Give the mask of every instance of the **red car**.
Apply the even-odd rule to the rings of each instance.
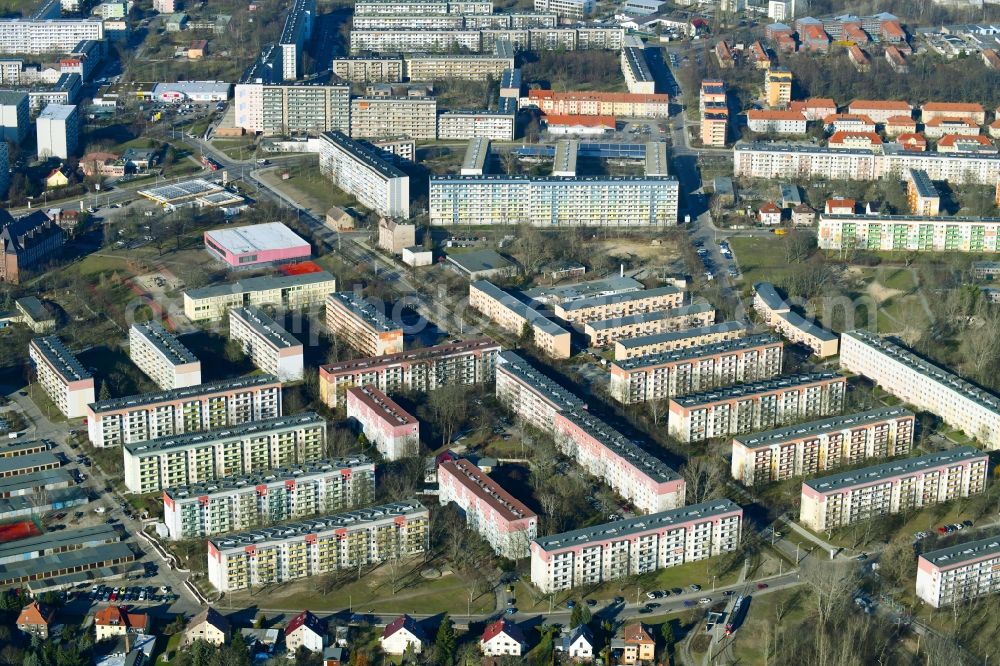
[[[759,590],[767,589],[769,584],[761,582],[756,585],[756,588]]]

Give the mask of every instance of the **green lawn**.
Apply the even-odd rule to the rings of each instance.
[[[334,610],[351,607],[358,612],[392,613],[405,612],[432,614],[442,612],[464,615],[470,607],[473,614],[491,612],[495,606],[495,596],[491,589],[472,597],[470,605],[468,591],[474,587],[471,582],[454,573],[447,572],[439,578],[427,580],[418,573],[424,567],[421,562],[404,563],[400,565],[399,579],[394,593],[389,579],[390,573],[388,565],[380,567],[373,572],[363,573],[360,579],[333,586],[330,592],[322,593],[315,577],[250,592],[246,591],[232,594],[232,605],[237,606],[256,605],[267,608],[309,608],[313,610]],[[228,604],[229,600],[224,598],[222,605]]]
[[[53,422],[62,423],[68,421],[62,413],[49,397],[42,387],[38,382],[33,382],[28,385],[27,390],[30,398],[38,408],[40,412]]]
[[[751,284],[758,281],[768,281],[776,284],[789,270],[781,238],[776,236],[772,238],[758,237],[738,237],[730,237],[729,242],[739,266],[745,277],[747,283]]]
[[[878,281],[884,286],[888,288],[908,292],[915,287],[912,273],[909,269],[895,269],[887,268],[880,271]]]

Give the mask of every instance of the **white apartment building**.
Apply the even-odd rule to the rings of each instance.
[[[141,442],[124,444],[124,482],[129,491],[142,494],[179,486],[214,480],[219,478],[317,461],[323,459],[326,442],[326,421],[314,413],[307,412],[291,417],[280,417],[242,424],[222,429],[172,436]]]
[[[360,203],[384,216],[403,219],[409,218],[409,177],[395,166],[378,156],[374,152],[340,132],[331,132],[321,135],[319,158],[320,172],[329,178],[341,189],[357,198]]]
[[[605,483],[621,497],[632,504],[637,511],[652,514],[684,506],[686,487],[684,479],[675,471],[607,424],[583,409],[575,412],[561,411],[554,414],[555,444],[563,454],[574,459],[587,473]]]
[[[90,373],[63,344],[56,336],[46,336],[32,339],[29,345],[29,357],[32,362],[37,381],[62,414],[68,418],[78,418],[86,415],[87,405],[95,400],[94,379]]]
[[[585,403],[575,395],[560,386],[539,371],[520,356],[510,351],[502,351],[496,358],[496,398],[531,426],[550,433],[555,433],[555,415],[560,412],[579,412],[587,408]]]
[[[370,386],[348,388],[346,392],[346,412],[348,420],[353,420],[364,434],[369,443],[373,445],[386,460],[391,461],[416,456],[419,451],[419,422],[378,388]]]
[[[751,109],[746,112],[748,128],[754,132],[772,134],[793,134],[800,135],[806,133],[807,125],[806,117],[800,111],[786,110],[761,110]]]
[[[98,18],[70,19],[49,19],[37,20],[21,18],[0,19],[0,53],[32,55],[70,53],[81,42],[87,40],[101,40],[105,38],[103,21]]]
[[[247,131],[269,135],[284,135],[335,131],[350,132],[350,86],[330,84],[323,80],[290,82],[278,84],[267,83],[260,79],[237,83],[234,87],[234,125]]]
[[[245,353],[260,370],[276,376],[282,382],[302,380],[304,375],[303,345],[274,320],[259,309],[252,306],[245,306],[229,310],[229,334],[231,339],[237,341]]]
[[[543,315],[538,311],[490,282],[482,280],[470,283],[469,292],[469,306],[512,335],[520,335],[525,326],[530,326],[534,337],[534,342],[544,353],[554,358],[569,358],[571,353],[571,333]]]
[[[590,16],[594,11],[596,4],[595,0],[534,0],[534,10],[537,12],[549,12],[554,13],[561,18],[576,19],[584,19]]]
[[[437,132],[439,140],[469,140],[475,138],[484,138],[500,141],[513,141],[515,134],[516,114],[485,110],[477,111],[443,111],[438,117],[438,127]]]
[[[993,594],[1000,590],[1000,537],[994,535],[979,540],[963,543],[924,553],[919,556],[916,583],[916,596],[936,609]]]
[[[3,141],[10,141],[16,144],[21,143],[27,136],[30,126],[28,94],[24,92],[10,91],[0,91],[0,129]]]
[[[91,403],[85,406],[89,440],[97,448],[111,447],[197,431],[219,428],[281,416],[281,382],[273,375],[260,374],[233,379],[201,384],[187,388],[115,398]]]
[[[818,532],[852,524],[876,517],[924,507],[982,493],[985,489],[989,460],[988,455],[971,446],[967,446],[805,481],[801,488],[800,522]]]
[[[604,524],[536,539],[531,545],[531,583],[545,594],[587,585],[593,585],[704,559],[735,550],[740,544],[743,509],[727,498],[653,514]]]
[[[840,364],[842,368],[869,378],[880,387],[917,409],[932,412],[953,428],[958,429],[975,438],[988,450],[1000,449],[1000,398],[977,387],[946,370],[924,360],[895,343],[864,330],[845,331],[841,336]]]
[[[831,372],[817,372],[783,377],[680,397],[672,398],[669,403],[668,432],[682,442],[694,442],[772,428],[798,420],[835,414],[843,408],[846,386],[846,378]]]
[[[537,536],[538,516],[529,509],[469,460],[462,458],[441,463],[438,468],[439,502],[442,506],[453,501],[464,513],[468,528],[483,536],[497,555],[513,560],[529,557],[529,545]]]
[[[866,216],[821,214],[818,225],[818,247],[829,250],[858,249],[878,251],[957,252],[994,253],[1000,251],[997,239],[1000,234],[1000,218],[962,217],[931,215],[884,215]]]
[[[781,374],[783,355],[783,342],[771,334],[759,334],[735,340],[689,348],[610,363],[609,391],[612,397],[624,405],[663,400],[692,393],[701,392],[737,383],[747,383],[773,378]]]
[[[425,30],[415,29],[390,31],[382,30],[368,30],[352,29],[350,33],[350,51],[353,55],[363,51],[382,53],[437,52],[449,52],[458,47],[475,53],[482,51],[482,39],[480,30]]]
[[[889,178],[900,179],[910,169],[925,170],[932,181],[946,181],[957,184],[983,184],[994,185],[1000,176],[1000,156],[962,153],[919,152],[906,150],[899,144],[885,144],[881,154],[862,149],[827,148],[802,144],[754,143],[738,143],[734,148],[734,176],[766,179],[789,178],[818,178],[867,181]]]
[[[677,223],[679,187],[677,180],[668,176],[623,176],[545,177],[493,175],[470,176],[445,175],[431,176],[429,197],[430,223],[434,225],[515,225],[523,221],[538,226],[627,227],[636,226],[671,226]]]
[[[431,15],[452,13],[462,15],[492,14],[494,10],[492,0],[461,0],[457,1],[433,0],[359,0],[355,4],[355,13],[360,16],[376,14],[426,14]]]
[[[417,140],[433,140],[437,138],[437,101],[432,98],[386,97],[358,97],[351,100],[351,138],[377,138],[405,136]]]
[[[233,531],[250,529],[262,525],[347,510],[369,504],[374,498],[375,464],[362,454],[347,457],[258,472],[246,475],[234,475],[215,480],[170,488],[163,490],[164,521],[171,540],[199,539]]]
[[[201,362],[173,334],[167,331],[157,322],[151,320],[143,324],[132,324],[129,333],[129,356],[134,363],[162,389],[167,390],[190,387],[201,384]]]
[[[836,355],[839,347],[839,340],[838,336],[814,322],[791,310],[790,306],[780,295],[771,283],[759,282],[753,285],[753,308],[762,318],[765,325],[772,327],[791,342],[808,347],[816,357],[823,358]]]
[[[218,591],[225,592],[267,585],[400,559],[407,559],[426,552],[429,542],[429,512],[418,500],[410,500],[371,507],[315,518],[302,522],[212,538],[208,543],[208,579]]]
[[[193,322],[216,321],[225,317],[229,309],[245,305],[270,306],[285,309],[300,309],[324,304],[328,294],[336,290],[336,280],[331,274],[325,271],[296,275],[255,277],[231,283],[184,291],[184,315]]]
[[[352,29],[365,31],[430,30],[460,30],[465,28],[465,20],[461,15],[453,14],[398,14],[394,15],[378,14],[377,15],[355,16],[352,20]]]
[[[640,37],[632,42],[627,42],[621,53],[620,60],[621,68],[630,94],[655,94],[655,79],[652,74],[645,56],[645,47]]]
[[[319,392],[321,401],[331,409],[344,405],[346,390],[353,386],[374,386],[384,393],[399,391],[416,392],[428,392],[449,385],[471,385],[493,381],[497,356],[501,350],[500,345],[487,337],[429,347],[377,357],[363,358],[319,366]]]
[[[338,77],[347,81],[364,83],[377,82],[387,82],[392,83],[401,82],[404,77],[404,61],[402,56],[371,55],[369,56],[339,56],[334,58],[332,62],[332,72]],[[434,80],[432,79],[423,79],[411,77],[415,80]]]
[[[832,416],[819,420],[735,438],[732,443],[731,474],[733,478],[749,486],[823,472],[842,466],[857,464],[865,460],[894,457],[908,454],[912,448],[915,426],[915,415],[903,407],[884,407],[843,416]]]
[[[43,160],[52,157],[66,159],[75,154],[79,143],[79,117],[77,105],[53,104],[48,104],[37,118],[36,123],[37,155]]]

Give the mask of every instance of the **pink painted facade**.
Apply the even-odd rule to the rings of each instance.
[[[419,422],[384,393],[374,386],[369,385],[362,387],[352,387],[346,391],[346,406],[347,416],[356,420],[367,438],[387,460],[394,460],[404,457],[416,455],[419,448]]]
[[[236,268],[268,263],[285,263],[302,259],[308,259],[311,255],[311,248],[308,242],[294,234],[290,229],[279,223],[213,230],[206,231],[203,237],[206,249],[232,267]]]
[[[961,603],[975,598],[995,594],[1000,591],[1000,539],[995,535],[977,541],[960,543],[946,548],[922,554],[918,559],[918,570],[916,580],[916,595],[923,601],[935,608]]]
[[[498,484],[488,475],[466,458],[443,462],[438,468],[439,502],[443,505],[449,502],[455,502],[465,513],[468,525],[486,538],[496,553],[509,559],[518,559],[529,556],[528,545],[537,535],[537,515]]]
[[[561,451],[573,457],[590,474],[602,480],[638,510],[648,514],[660,512],[684,506],[686,483],[676,472],[595,417],[588,414],[556,413],[554,418],[555,440]]]

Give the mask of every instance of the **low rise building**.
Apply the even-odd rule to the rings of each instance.
[[[709,303],[698,303],[679,307],[639,313],[622,317],[586,322],[583,327],[590,346],[601,347],[613,344],[619,340],[631,339],[692,328],[708,326],[715,323],[715,309]]]
[[[694,442],[772,428],[800,420],[837,414],[843,407],[846,390],[846,378],[831,372],[816,372],[782,377],[671,399],[669,403],[668,432],[682,442]]]
[[[277,583],[385,562],[391,559],[406,559],[425,553],[428,547],[429,517],[428,510],[415,499],[310,519],[312,520],[213,538],[208,541],[208,579],[218,591],[227,592]]]
[[[455,503],[465,515],[468,527],[483,536],[497,555],[512,560],[528,557],[530,542],[537,536],[538,516],[469,460],[462,458],[443,462],[438,467],[439,504]]]
[[[142,494],[179,486],[214,480],[236,474],[248,474],[258,471],[319,461],[324,456],[327,422],[313,412],[305,412],[292,417],[281,417],[248,423],[224,429],[168,437],[124,445],[124,482],[129,491]]]
[[[885,124],[893,117],[911,117],[913,108],[908,102],[900,100],[854,100],[849,105],[847,110],[849,114],[866,116],[876,123]]]
[[[195,431],[229,427],[252,421],[270,419],[281,415],[281,383],[274,375],[259,374],[239,378],[201,384],[187,388],[115,398],[90,403],[85,407],[89,441],[97,448],[112,447],[182,434]]]
[[[374,356],[403,352],[403,331],[401,325],[391,320],[383,311],[384,305],[377,304],[346,292],[333,292],[326,297],[326,315],[325,319],[327,330],[341,339],[362,354]]]
[[[311,255],[311,245],[281,222],[272,222],[238,227],[209,230],[204,233],[204,242],[207,251],[230,267],[236,269],[269,265],[308,259]]]
[[[63,344],[55,335],[35,338],[29,344],[29,356],[38,382],[55,405],[66,418],[78,418],[86,415],[87,405],[95,400],[94,378],[90,373]]]
[[[504,618],[501,618],[487,625],[479,643],[480,649],[484,656],[491,657],[499,657],[508,656],[519,657],[528,653],[529,645],[518,625]]]
[[[404,614],[387,625],[383,631],[379,642],[382,652],[389,655],[402,655],[407,653],[420,654],[427,640],[426,636],[416,621],[409,616]]]
[[[934,102],[926,102],[920,107],[922,121],[925,125],[938,118],[966,119],[977,126],[983,125],[985,121],[985,111],[982,105],[978,103]]]
[[[447,255],[447,263],[465,278],[471,281],[484,280],[515,276],[518,267],[511,261],[491,249],[485,249]]]
[[[387,461],[416,456],[419,450],[419,422],[411,415],[375,386],[367,385],[362,387],[353,387],[346,390],[346,410],[348,419],[353,419],[368,440]]]
[[[150,622],[149,616],[144,613],[131,613],[125,607],[110,605],[94,613],[94,625],[97,642],[129,634],[144,635],[149,630]]]
[[[414,224],[410,223],[397,222],[391,219],[383,218],[379,220],[377,246],[381,249],[391,254],[397,255],[401,254],[404,248],[416,245],[416,228]]]
[[[347,510],[370,503],[374,498],[375,464],[364,455],[352,455],[344,458],[317,461],[300,465],[259,471],[242,475],[232,475],[213,480],[167,488],[163,491],[164,521],[171,540],[198,539],[233,531],[250,529],[267,521],[278,522]]]
[[[669,96],[665,94],[642,94],[574,91],[558,92],[550,90],[530,89],[527,97],[520,100],[520,108],[536,107],[546,115],[576,115],[609,116],[628,118],[669,118]]]
[[[397,391],[416,392],[428,392],[449,385],[473,385],[493,381],[497,356],[501,350],[500,345],[488,338],[478,338],[467,341],[445,344],[376,357],[358,359],[320,366],[319,373],[319,392],[321,401],[330,408],[336,408],[344,404],[346,390],[353,386],[373,385],[383,392],[390,393]]]
[[[971,446],[967,446],[804,481],[801,492],[800,522],[818,532],[848,525],[885,515],[920,509],[927,506],[984,493],[989,464],[988,455]]]
[[[839,340],[837,335],[796,313],[780,295],[771,283],[760,282],[753,285],[754,296],[753,301],[754,310],[760,315],[765,325],[773,328],[794,344],[800,344],[810,349],[820,359],[838,354]]]
[[[133,324],[129,331],[129,356],[134,363],[162,389],[167,390],[190,387],[201,384],[201,362],[173,334],[167,331],[156,321],[151,320],[143,324]]]
[[[571,351],[571,333],[547,318],[538,311],[487,281],[481,280],[470,284],[469,305],[509,333],[519,336],[526,330],[531,330],[534,344],[545,353],[554,358],[569,358]]]
[[[304,362],[303,345],[272,318],[255,306],[244,306],[229,310],[229,338],[238,343],[244,354],[248,356],[257,368],[276,377],[282,382],[302,380],[304,373]]]
[[[14,219],[5,211],[0,212],[0,280],[13,284],[18,284],[37,269],[60,256],[64,243],[64,235],[62,229],[44,213],[38,210]],[[7,175],[0,173],[0,194],[6,193],[9,177],[9,170]],[[7,164],[7,148],[5,142],[0,149],[0,168]]]
[[[545,594],[587,585],[593,585],[712,557],[738,548],[744,510],[729,500],[723,499],[539,538],[531,543],[531,583]]]
[[[672,397],[710,390],[738,383],[746,383],[773,378],[782,373],[783,343],[773,335],[761,334],[724,342],[682,349],[665,353],[638,357],[633,359],[611,362],[609,392],[614,399],[623,404],[663,401]]]
[[[950,372],[919,357],[900,345],[864,330],[845,331],[841,337],[840,363],[842,368],[867,377],[880,387],[915,408],[932,412],[953,428],[964,431],[968,436],[977,438],[986,450],[1000,449],[1000,399]]]
[[[930,139],[940,139],[947,135],[979,136],[980,132],[980,126],[973,121],[966,118],[959,118],[943,117],[939,116],[929,121],[925,121],[923,132],[926,137]]]
[[[995,593],[1000,589],[995,573],[1000,564],[1000,538],[994,535],[981,539],[962,543],[923,553],[919,556],[916,581],[916,596],[934,609],[966,602]]]
[[[578,326],[592,322],[681,307],[684,299],[684,292],[672,286],[666,286],[610,295],[603,295],[554,304],[553,313],[561,319]]]
[[[20,631],[43,641],[49,639],[49,629],[55,618],[55,609],[33,600],[31,603],[21,609],[15,624]]]
[[[231,626],[227,618],[213,608],[209,607],[191,619],[184,632],[182,645],[189,645],[197,640],[203,640],[213,645],[220,646],[229,643],[231,636]]]
[[[820,121],[829,116],[837,113],[837,106],[833,99],[827,98],[807,98],[809,99],[798,101],[792,101],[789,105],[789,110],[799,112],[810,122]]]
[[[615,342],[615,362],[655,354],[661,354],[677,350],[724,342],[739,339],[747,334],[748,328],[744,323],[735,321],[727,321],[706,326],[620,340]]]
[[[899,407],[886,407],[843,416],[835,416],[746,436],[737,436],[732,442],[731,473],[733,478],[749,486],[824,472],[841,466],[854,465],[866,460],[901,456],[909,453],[914,439],[915,415],[909,410]]]
[[[793,110],[757,110],[751,109],[746,112],[748,128],[752,131],[760,133],[777,134],[805,134],[807,123],[805,116],[799,111]]]
[[[229,309],[243,305],[266,306],[293,309],[298,309],[322,305],[329,294],[336,290],[336,279],[326,271],[273,277],[269,276],[250,278],[231,283],[184,291],[184,315],[193,322],[216,321],[226,317]]]
[[[289,621],[284,630],[286,651],[290,654],[297,655],[300,649],[315,654],[321,654],[326,646],[327,640],[327,630],[324,622],[307,610],[296,615]]]

